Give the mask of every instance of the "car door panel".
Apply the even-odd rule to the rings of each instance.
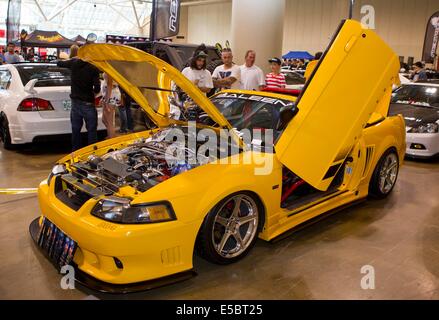
[[[312,75],[297,103],[299,111],[279,138],[275,148],[279,160],[288,168],[318,190],[326,191],[347,157],[361,137],[362,131],[374,111],[379,107],[387,103],[390,98],[388,91],[392,84],[397,82],[399,67],[399,58],[373,31],[364,29],[359,22],[348,20],[343,22],[319,64]]]

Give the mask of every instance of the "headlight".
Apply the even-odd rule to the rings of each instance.
[[[423,125],[413,128],[408,132],[411,133],[438,133],[439,131],[439,125],[435,123],[431,123]]]
[[[176,220],[176,218],[171,205],[167,202],[161,202],[139,205],[130,205],[130,201],[129,199],[114,197],[111,197],[101,200],[96,204],[91,213],[95,216],[108,221],[124,224],[139,224],[163,222]]]
[[[53,167],[51,172],[48,177],[47,182],[49,184],[54,176],[67,173],[69,172],[67,170],[65,164],[58,164]]]

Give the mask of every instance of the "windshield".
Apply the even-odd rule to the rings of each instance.
[[[281,110],[284,108],[294,108],[294,101],[277,99],[254,95],[249,95],[228,93],[224,93],[212,98],[213,103],[234,128],[240,131],[244,129],[255,130],[265,130],[270,129],[274,130],[274,135],[277,136],[279,132],[275,132],[279,121]]]
[[[17,65],[16,67],[19,73],[23,85],[25,85],[31,80],[36,79],[40,80],[36,83],[35,87],[43,87],[66,86],[70,86],[70,82],[71,78],[69,69],[60,68],[55,65]]]
[[[414,85],[403,85],[393,93],[391,102],[397,104],[406,104],[419,106],[424,107],[432,107],[439,108],[439,87],[430,86]]]

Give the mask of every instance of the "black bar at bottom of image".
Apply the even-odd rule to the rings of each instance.
[[[123,319],[131,312],[142,314],[144,319],[156,319],[155,314],[161,318],[171,317],[175,319],[277,319],[276,317],[291,319],[305,315],[311,317],[322,316],[326,318],[333,315],[341,318],[358,319],[356,318],[382,316],[388,313],[393,318],[400,314],[405,317],[411,316],[421,319],[436,312],[439,306],[439,301],[319,301],[315,300],[293,301],[242,300],[236,301],[228,301],[210,300],[206,301],[160,300],[100,300],[95,297],[72,301],[1,301],[0,307],[5,312],[9,311],[15,315],[27,315],[34,316],[36,311],[40,314],[49,309],[52,314],[57,308],[61,312],[68,310],[81,310],[81,314],[91,315],[94,313],[100,317],[106,316]],[[130,299],[130,295],[126,295],[125,299]]]

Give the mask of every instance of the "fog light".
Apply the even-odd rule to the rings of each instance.
[[[422,144],[416,143],[412,143],[410,147],[411,149],[422,150],[426,150],[426,147]]]

